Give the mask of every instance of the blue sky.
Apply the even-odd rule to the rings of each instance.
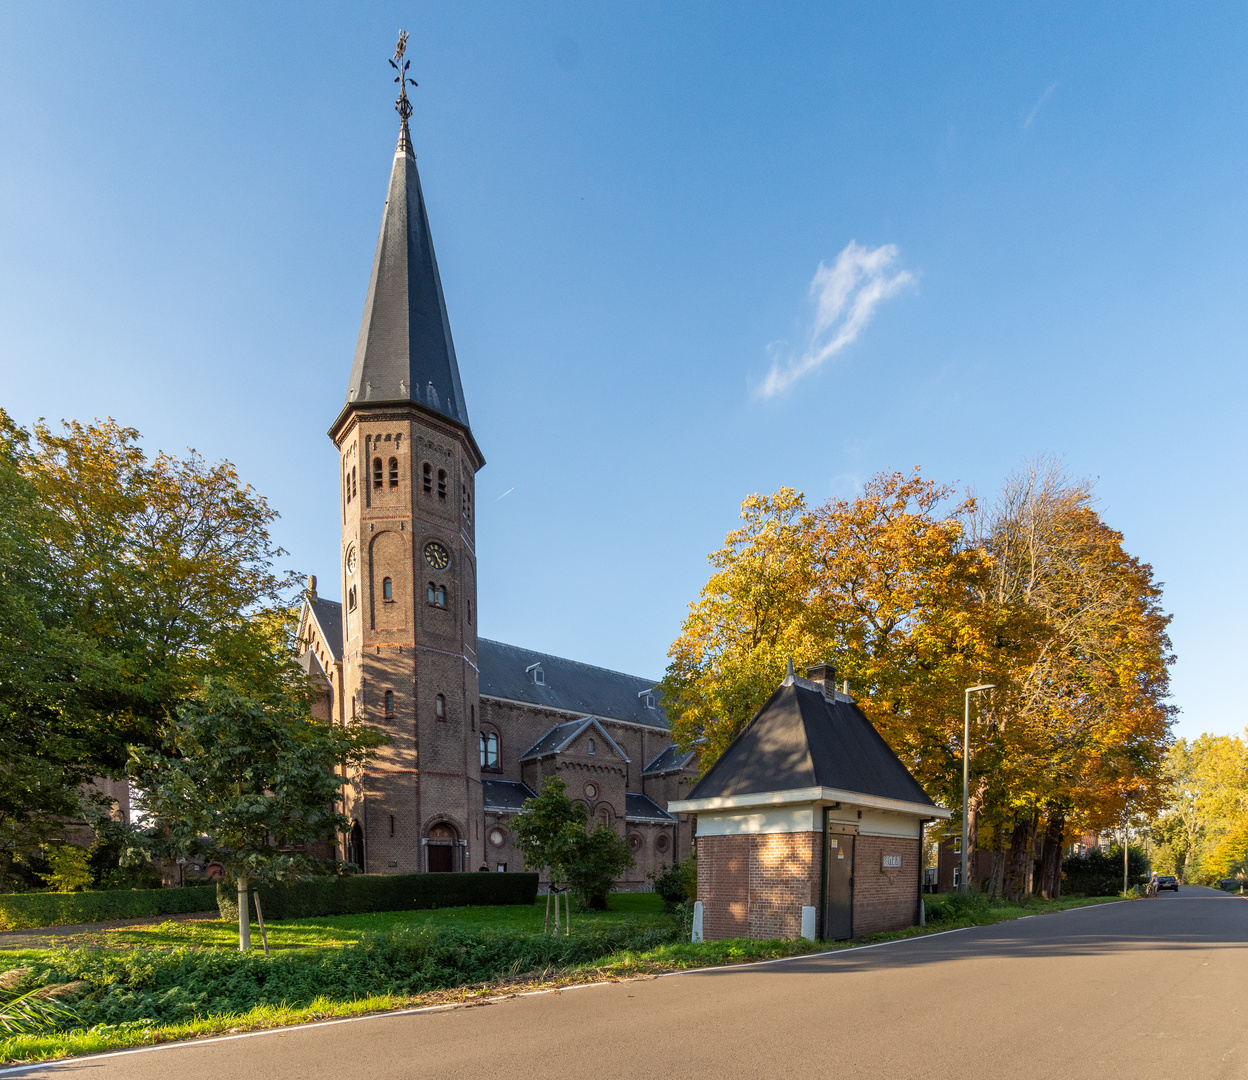
[[[0,13],[0,401],[20,421],[111,415],[142,430],[149,446],[229,458],[279,509],[288,561],[337,595],[336,457],[325,432],[343,402],[397,129],[388,59],[400,26],[412,32],[413,131],[474,432],[489,462],[479,479],[480,619],[485,635],[656,677],[681,620],[745,494],[791,484],[819,502],[884,469],[910,469],[989,494],[1025,457],[1049,451],[1097,482],[1105,516],[1167,585],[1181,734],[1240,731],[1248,721],[1239,677],[1248,642],[1243,626],[1245,336],[1248,234],[1248,12],[1225,5],[691,4],[61,5],[9,3]]]

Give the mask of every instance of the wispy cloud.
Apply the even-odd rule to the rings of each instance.
[[[915,281],[914,275],[898,266],[899,252],[895,244],[887,244],[870,250],[852,240],[839,254],[831,267],[821,261],[811,283],[810,293],[815,303],[815,318],[805,347],[799,355],[790,355],[783,360],[775,358],[768,374],[757,390],[758,397],[770,398],[785,390],[802,377],[816,370],[854,340],[869,322],[880,303]]]
[[[1023,122],[1023,129],[1030,128],[1033,122],[1041,109],[1046,103],[1058,85],[1058,81],[1055,81],[1047,87],[1041,95],[1032,109]]]

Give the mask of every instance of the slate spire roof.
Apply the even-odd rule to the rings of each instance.
[[[403,118],[347,393],[347,407],[365,404],[415,402],[469,429],[468,416],[427,214],[407,121]]]

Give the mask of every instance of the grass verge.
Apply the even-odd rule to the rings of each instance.
[[[218,1010],[168,1023],[145,1017],[97,1023],[71,1030],[13,1036],[0,1042],[0,1058],[7,1063],[31,1062],[413,1007],[459,1004],[584,983],[648,977],[697,968],[771,960],[911,937],[1113,901],[1108,898],[990,904],[980,898],[932,898],[930,924],[850,942],[762,941],[739,939],[695,944],[673,938],[679,933],[672,921],[655,916],[655,899],[613,898],[615,911],[573,917],[575,930],[608,946],[611,940],[630,939],[649,947],[621,948],[577,962],[573,947],[562,953],[570,961],[560,964],[554,951],[544,966],[522,970],[523,960],[548,945],[525,940],[541,929],[542,909],[457,909],[435,912],[395,913],[395,917],[350,916],[304,921],[308,926],[282,925],[294,935],[286,946],[286,963],[339,965],[341,956],[380,946],[411,955],[413,938],[441,942],[441,953],[432,959],[423,952],[404,988],[373,994],[365,989],[370,979],[399,985],[390,969],[366,968],[349,993],[321,994],[292,1003],[268,1001],[246,1008]],[[10,956],[31,967],[58,968],[65,975],[81,969],[95,971],[101,985],[119,978],[118,965],[149,979],[141,1001],[128,989],[120,996],[131,1008],[112,1011],[119,1018],[169,999],[183,987],[154,980],[149,972],[169,965],[230,966],[229,978],[237,980],[240,968],[262,968],[277,961],[227,955],[210,926],[189,941],[182,937],[188,924],[165,924],[143,929],[138,949],[130,940],[139,928],[127,927],[103,949],[93,939],[52,950],[29,950]],[[416,989],[420,982],[454,981],[459,974],[484,971],[490,962],[506,966],[510,956],[517,958],[496,978]],[[465,964],[461,958],[469,951],[487,952],[494,941],[494,959]],[[72,963],[67,955],[76,948],[85,953]],[[283,981],[272,975],[276,990]]]

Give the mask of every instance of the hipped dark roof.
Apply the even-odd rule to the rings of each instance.
[[[347,405],[414,402],[443,415],[467,428],[469,421],[415,156],[404,123],[395,157],[347,394]]]
[[[643,776],[658,776],[673,772],[683,771],[696,756],[696,751],[682,751],[674,744],[670,744],[653,759],[643,770]]]
[[[856,704],[845,700],[829,701],[821,691],[785,681],[686,797],[690,800],[768,793],[815,787],[822,787],[922,805],[935,805]]]

